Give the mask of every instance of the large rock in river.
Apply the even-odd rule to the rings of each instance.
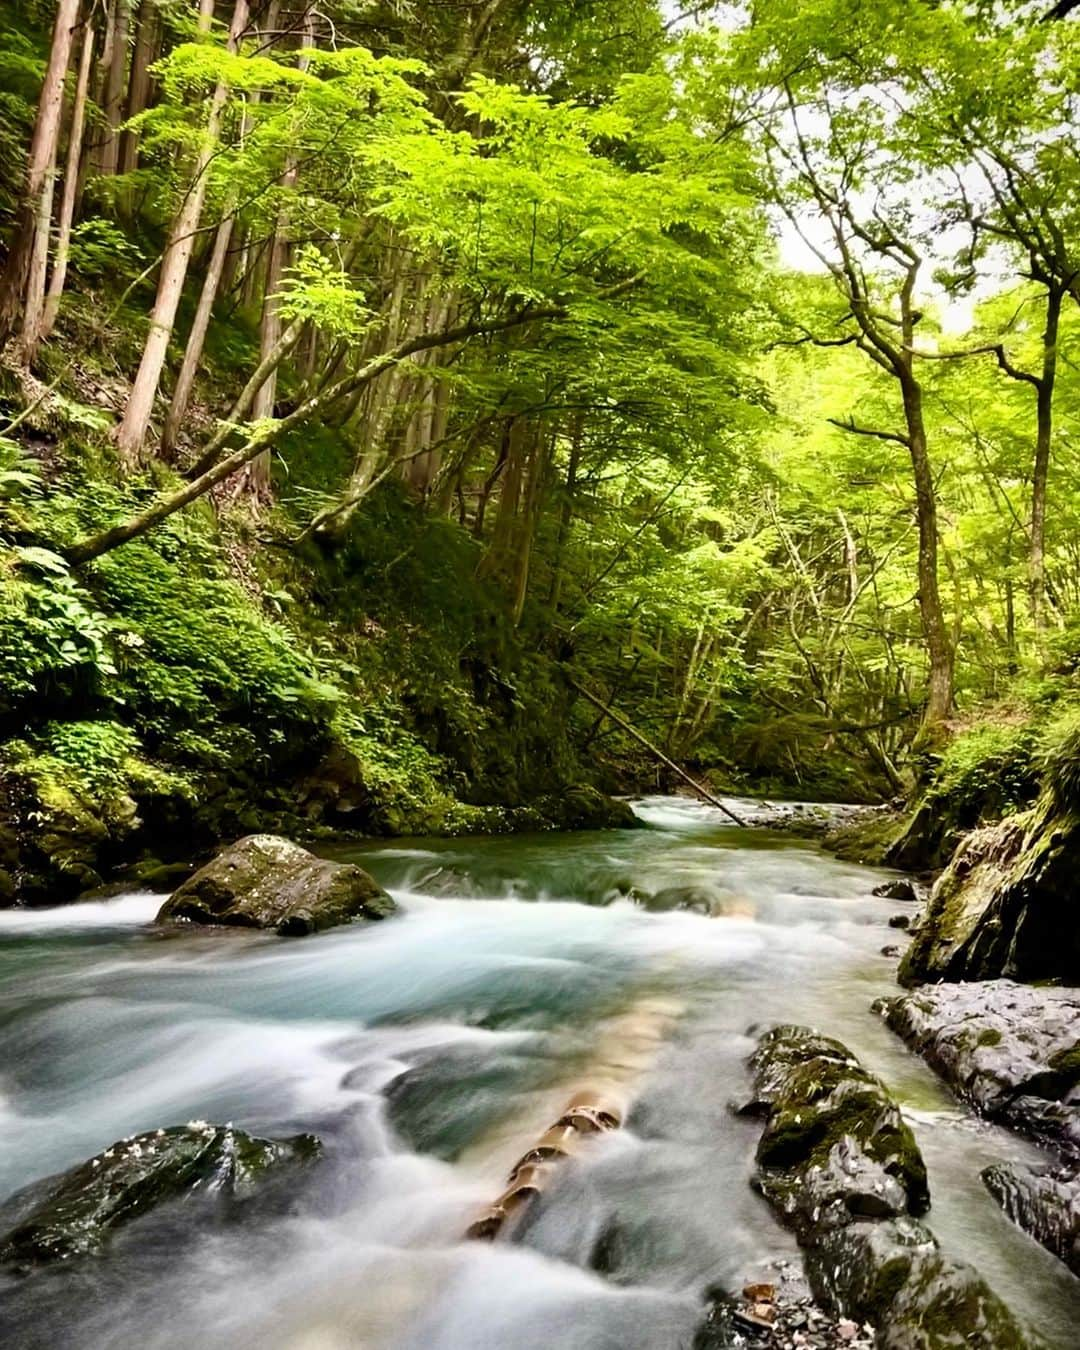
[[[766,1122],[757,1150],[757,1186],[798,1233],[810,1235],[820,1229],[842,1226],[856,1217],[878,1218],[908,1213],[920,1214],[930,1207],[925,1165],[911,1131],[882,1083],[863,1068],[842,1043],[804,1027],[781,1026],[764,1035],[751,1062],[755,1075],[755,1097],[748,1109],[765,1115]]]
[[[1075,811],[1063,809],[1047,797],[1032,810],[967,835],[936,884],[922,924],[898,971],[900,982],[908,985],[939,980],[982,980],[1002,976],[1026,980],[1059,980],[1067,984],[1080,984],[1080,928],[1075,915],[1076,878],[1080,862],[1080,828]]]
[[[752,1061],[756,1093],[750,1107],[767,1118],[757,1152],[756,1185],[794,1231],[804,1251],[806,1272],[814,1293],[830,1313],[874,1326],[876,1346],[893,1350],[1025,1349],[1031,1341],[975,1270],[943,1253],[932,1233],[915,1217],[929,1206],[925,1166],[913,1136],[883,1084],[867,1072],[841,1043],[803,1027],[781,1026],[764,1036]]]
[[[266,1171],[315,1158],[321,1146],[313,1135],[299,1135],[281,1142],[256,1138],[234,1128],[193,1121],[185,1125],[149,1132],[122,1140],[70,1171],[35,1184],[8,1200],[0,1215],[14,1225],[0,1236],[0,1262],[27,1269],[101,1251],[115,1230],[167,1202],[196,1194],[232,1201],[248,1198]]]
[[[1080,1175],[1074,1167],[1058,1168],[1029,1168],[1018,1164],[1004,1163],[986,1168],[981,1174],[985,1185],[1011,1219],[1067,1265],[1075,1274],[1080,1275]]]
[[[957,1092],[983,1114],[1061,1149],[1065,1154],[1080,1160],[1080,990],[1030,986],[1007,980],[925,986],[909,994],[875,1003],[890,1027],[905,1039]]]
[[[172,923],[183,922],[274,930],[283,936],[303,935],[353,921],[382,919],[396,912],[397,904],[360,866],[321,859],[296,844],[274,835],[251,835],[227,847],[176,890],[157,915],[158,922]]]

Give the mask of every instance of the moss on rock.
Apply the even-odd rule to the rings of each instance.
[[[176,890],[159,911],[158,922],[269,929],[283,936],[300,936],[345,923],[381,919],[395,913],[398,905],[361,867],[321,859],[288,840],[269,835],[253,835],[232,844]]]

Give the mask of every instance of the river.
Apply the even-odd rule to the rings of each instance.
[[[363,1350],[661,1350],[689,1347],[708,1285],[736,1288],[798,1252],[748,1183],[759,1125],[730,1111],[746,1094],[754,1032],[778,1021],[808,1022],[844,1040],[897,1093],[928,1161],[933,1204],[928,1220],[946,1248],[976,1265],[1016,1313],[1062,1350],[1077,1345],[1080,1281],[1003,1218],[977,1176],[993,1160],[1034,1156],[1027,1144],[972,1117],[869,1011],[872,999],[893,989],[888,918],[902,906],[869,894],[884,873],[841,862],[790,836],[730,825],[715,809],[681,797],[636,802],[645,830],[459,840],[377,841],[328,851],[364,864],[403,905],[398,918],[298,940],[234,933],[164,935],[148,925],[161,899],[143,894],[46,911],[0,912],[0,1195],[81,1160],[126,1134],[196,1118],[232,1122],[258,1135],[320,1134],[328,1155],[283,1199],[234,1226],[209,1225],[191,1206],[176,1206],[119,1234],[111,1254],[0,1288],[0,1341],[9,1348]],[[582,1086],[619,1098],[628,1120],[569,1159],[511,1241],[463,1242],[463,1230],[502,1190],[507,1168]],[[717,914],[648,910],[632,898],[678,885],[706,892]],[[607,1274],[589,1268],[601,1249]]]

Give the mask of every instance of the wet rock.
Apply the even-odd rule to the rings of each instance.
[[[888,919],[888,924],[890,928],[902,930],[907,930],[911,925],[911,919],[909,915],[900,913],[892,916]]]
[[[915,883],[908,879],[896,879],[879,885],[872,890],[872,896],[907,902],[918,903],[924,898]]]
[[[881,955],[890,958],[898,958],[901,954],[901,947],[894,945],[887,945],[881,948]]]
[[[767,1118],[757,1151],[757,1186],[797,1232],[804,1235],[850,1222],[854,1216],[882,1217],[905,1213],[921,1214],[930,1206],[925,1166],[912,1134],[882,1083],[866,1071],[840,1042],[802,1027],[782,1026],[764,1035],[752,1060],[755,1077],[754,1107]]]
[[[662,889],[654,894],[644,896],[641,902],[644,908],[654,912],[665,912],[678,909],[702,914],[708,916],[719,911],[722,901],[718,893],[707,887],[695,886],[673,886]]]
[[[157,914],[158,923],[190,923],[274,930],[284,936],[299,936],[353,921],[382,919],[394,913],[398,906],[361,867],[321,859],[292,842],[274,835],[251,835],[231,845],[177,889]]]
[[[766,1350],[870,1350],[874,1343],[873,1328],[827,1313],[808,1296],[781,1288],[768,1298],[750,1297],[744,1289],[742,1302],[720,1291],[711,1292],[708,1312],[694,1339],[692,1350],[730,1350],[734,1347],[759,1347]]]
[[[841,1043],[803,1027],[778,1027],[763,1038],[751,1062],[755,1075],[754,1109],[765,1112],[766,1123],[757,1151],[757,1186],[799,1238],[812,1291],[829,1315],[848,1320],[839,1336],[859,1336],[862,1323],[876,1327],[874,1344],[894,1350],[942,1350],[952,1347],[1022,1350],[1029,1342],[1004,1305],[973,1270],[943,1254],[929,1230],[915,1218],[930,1206],[925,1167],[915,1140],[883,1084],[867,1072]]]
[[[74,1169],[36,1184],[11,1198],[0,1213],[5,1231],[0,1240],[0,1262],[25,1270],[101,1251],[114,1231],[167,1202],[199,1194],[229,1202],[249,1198],[265,1173],[280,1166],[312,1160],[321,1148],[315,1136],[300,1135],[279,1142],[256,1138],[234,1128],[193,1121],[185,1125],[146,1133],[123,1140]]]
[[[879,1001],[875,1006],[892,1029],[919,1052],[956,1092],[985,1115],[1064,1149],[1067,1153],[1080,1159],[1080,991],[1030,986],[1006,980],[926,986],[910,994]]]
[[[1010,1219],[1066,1264],[1075,1274],[1080,1275],[1080,1171],[1074,1167],[1051,1169],[1033,1169],[1014,1164],[999,1164],[986,1168],[981,1175],[984,1183]]]
[[[615,828],[643,828],[643,823],[633,811],[628,802],[610,797],[590,785],[576,785],[559,794],[555,794],[538,799],[534,806],[551,828],[562,830],[593,830]]]
[[[830,1309],[877,1328],[874,1344],[882,1350],[950,1350],[977,1346],[981,1350],[1023,1350],[1033,1344],[1004,1305],[972,1268],[945,1255],[926,1226],[913,1217],[901,1216],[878,1222],[860,1220],[844,1228],[825,1232],[805,1252],[806,1272],[816,1296]]]
[[[1029,980],[1059,980],[1067,984],[1080,984],[1080,926],[1075,923],[1075,881],[1080,861],[1080,827],[1072,811],[1063,811],[1047,798],[1034,809],[990,827],[975,830],[964,839],[933,891],[922,930],[899,969],[901,982],[909,985],[937,980],[983,980],[1001,976]]]

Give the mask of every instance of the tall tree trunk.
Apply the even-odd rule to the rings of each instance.
[[[152,83],[149,70],[156,57],[159,40],[159,15],[155,0],[140,0],[136,25],[126,103],[125,122],[144,112],[149,104]],[[138,167],[139,153],[139,133],[127,128],[121,134],[118,158],[119,173],[130,173]]]
[[[1047,314],[1043,337],[1042,370],[1037,386],[1037,429],[1032,488],[1029,564],[1030,608],[1037,639],[1041,638],[1045,624],[1046,592],[1045,563],[1045,533],[1048,477],[1052,446],[1054,393],[1056,380],[1058,332],[1064,289],[1055,282],[1047,287]]]
[[[932,745],[939,737],[953,707],[954,651],[944,616],[938,581],[938,540],[936,492],[927,444],[921,387],[909,368],[900,376],[903,403],[915,488],[919,539],[918,558],[919,603],[922,627],[929,663],[927,702],[918,740],[922,746]]]
[[[26,307],[29,284],[41,220],[44,212],[46,247],[66,72],[69,63],[74,29],[78,20],[79,0],[60,0],[53,31],[49,58],[38,107],[23,187],[17,207],[12,247],[0,283],[0,347],[4,346],[20,324]]]
[[[570,431],[570,447],[554,556],[548,602],[554,620],[560,606],[564,572],[565,555],[573,519],[574,498],[582,449],[585,418],[584,410],[579,410],[574,413]]]
[[[66,280],[72,226],[75,212],[85,126],[89,81],[92,66],[94,33],[88,22],[85,27],[72,111],[64,178],[64,188],[59,216],[56,252],[39,331],[27,340],[28,346],[27,359],[32,359],[37,343],[47,338],[54,328]]]
[[[156,299],[140,364],[116,438],[122,463],[129,468],[137,464],[149,424],[201,215],[206,189],[206,172],[214,149],[227,92],[224,85],[220,84],[213,91],[203,147],[197,154],[189,187],[171,227],[162,262]],[[234,50],[247,21],[248,0],[236,0],[230,31],[230,45]],[[212,5],[207,0],[200,12],[200,29],[207,32],[212,16]]]
[[[550,441],[544,421],[540,417],[535,425],[529,454],[527,480],[522,507],[516,526],[512,561],[512,621],[515,627],[521,623],[527,596],[533,546],[547,474]]]
[[[105,77],[102,101],[104,124],[100,140],[95,144],[95,159],[97,171],[104,176],[111,176],[117,172],[119,145],[119,129],[122,119],[128,52],[128,33],[132,0],[113,0],[110,15],[111,44],[108,44],[108,66]]]
[[[281,335],[280,293],[284,272],[291,254],[287,216],[279,213],[268,247],[260,325],[260,360],[275,349]],[[246,487],[255,500],[266,496],[270,488],[270,457],[268,452],[256,457],[245,469]],[[273,418],[277,385],[277,369],[275,365],[255,397],[252,414],[255,419]],[[303,16],[303,27],[298,68],[302,73],[310,67],[309,52],[314,43],[314,32],[310,7],[306,5]],[[272,0],[265,17],[271,44],[280,21],[278,0]],[[295,186],[297,175],[296,160],[290,159],[281,180],[283,187],[289,189]]]
[[[175,448],[187,411],[205,344],[215,302],[221,283],[233,230],[234,218],[230,213],[219,224],[200,295],[168,412],[164,421],[161,442],[161,454],[167,457]]]
[[[523,415],[515,415],[511,421],[506,444],[506,462],[502,475],[498,506],[490,546],[478,569],[479,576],[505,578],[509,575],[514,555],[514,546],[528,451],[528,421]]]

